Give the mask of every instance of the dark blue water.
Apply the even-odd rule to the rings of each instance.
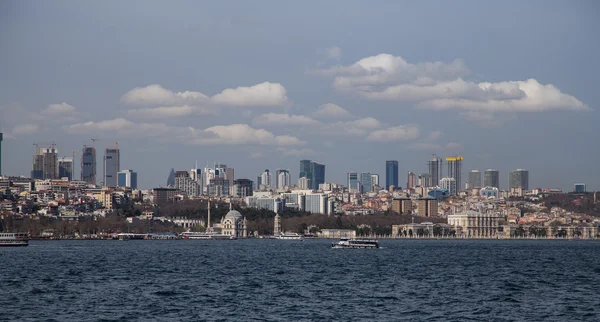
[[[267,240],[225,241],[32,241],[27,248],[0,248],[0,321],[150,321],[238,321],[247,320],[280,321],[300,320],[307,321],[396,321],[400,320],[475,321],[568,321],[579,320],[600,321],[600,242],[570,241],[496,241],[436,240],[381,240],[382,249],[366,250],[330,249],[328,240],[289,241]]]

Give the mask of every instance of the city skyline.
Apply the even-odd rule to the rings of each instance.
[[[400,187],[405,185],[407,171],[419,174],[428,172],[425,162],[433,153],[443,158],[463,155],[462,184],[471,169],[499,169],[501,188],[508,188],[508,172],[521,168],[529,170],[529,186],[571,190],[574,182],[586,182],[588,190],[599,190],[600,175],[591,171],[600,158],[600,152],[593,150],[595,126],[600,120],[595,110],[600,97],[593,85],[598,63],[593,55],[600,46],[591,31],[600,27],[590,3],[520,2],[501,3],[390,3],[386,11],[366,3],[321,4],[318,11],[304,4],[271,4],[241,4],[235,10],[222,3],[189,3],[178,8],[164,3],[148,3],[142,13],[135,4],[86,4],[43,3],[35,10],[24,2],[11,2],[0,10],[0,45],[4,48],[0,79],[0,112],[2,139],[2,174],[27,176],[31,173],[32,142],[54,140],[61,157],[76,151],[74,178],[79,178],[82,143],[96,137],[95,182],[103,182],[102,150],[119,141],[121,168],[134,168],[139,174],[139,187],[163,185],[168,169],[191,169],[193,160],[222,160],[236,170],[236,177],[254,179],[263,169],[289,168],[293,184],[298,179],[298,160],[317,160],[327,166],[326,182],[344,183],[347,171],[377,173],[385,183],[385,160],[399,160]],[[430,17],[431,7],[449,13],[448,17]],[[34,46],[45,55],[22,55]],[[565,167],[565,160],[549,155],[573,156]],[[304,16],[312,16],[310,26],[306,30]],[[283,47],[272,39],[288,39]],[[359,21],[347,18],[357,14],[364,18]],[[512,16],[510,25],[499,17]],[[299,33],[307,36],[292,41]],[[342,9],[347,15],[334,15]],[[476,23],[480,28],[465,28]],[[415,23],[423,27],[413,31]]]

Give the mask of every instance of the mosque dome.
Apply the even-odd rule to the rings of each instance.
[[[234,222],[236,222],[238,220],[243,219],[243,217],[239,211],[235,210],[231,210],[225,215],[225,219],[230,219]]]

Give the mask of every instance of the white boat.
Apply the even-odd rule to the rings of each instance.
[[[379,248],[379,243],[377,240],[369,239],[355,239],[341,238],[340,241],[332,243],[332,248],[350,248],[354,249],[361,248]]]
[[[199,240],[233,240],[237,239],[235,236],[227,235],[214,232],[184,232],[180,235],[182,239]]]
[[[297,233],[284,233],[274,237],[276,238],[274,239],[285,240],[303,240],[303,236]]]
[[[28,246],[29,238],[29,234],[27,233],[0,233],[0,247],[5,247]]]

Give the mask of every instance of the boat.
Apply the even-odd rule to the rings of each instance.
[[[282,240],[303,240],[303,236],[297,233],[283,233],[275,237],[275,239]]]
[[[28,246],[29,244],[29,234],[27,233],[0,233],[0,247],[9,247]]]
[[[235,236],[222,234],[214,232],[184,232],[180,235],[182,239],[199,240],[233,240],[237,239]]]
[[[379,248],[379,243],[377,240],[369,239],[357,239],[341,238],[339,241],[332,243],[332,248],[350,248],[354,249],[361,248]]]

